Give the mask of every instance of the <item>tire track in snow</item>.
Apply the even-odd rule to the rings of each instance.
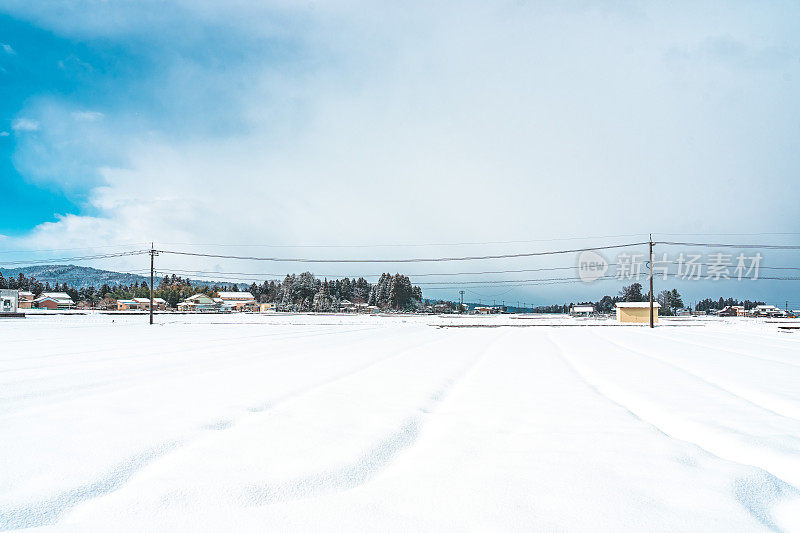
[[[652,354],[648,354],[615,341],[601,334],[598,334],[604,341],[638,356],[652,360],[669,367],[677,371],[688,375],[722,392],[759,409],[766,411],[771,415],[789,419],[800,422],[800,407],[773,397],[750,390],[727,381],[718,379],[689,369],[677,363]]]
[[[774,513],[776,505],[788,503],[800,513],[800,490],[793,484],[772,473],[769,469],[753,463],[751,458],[754,448],[738,449],[724,446],[725,442],[721,442],[712,435],[698,436],[706,433],[701,425],[685,421],[660,409],[646,400],[627,393],[621,388],[599,377],[586,367],[568,355],[563,346],[548,333],[548,337],[562,359],[578,378],[582,381],[600,397],[621,408],[637,419],[665,436],[697,447],[706,453],[725,461],[756,469],[757,474],[736,480],[733,490],[733,496],[755,518],[771,530],[780,531],[781,529],[775,520]]]
[[[763,330],[759,333],[740,329],[735,329],[736,335],[747,338],[748,342],[763,347],[777,348],[781,349],[788,348],[794,348],[793,344],[800,344],[800,338],[796,337],[766,337],[764,333],[780,333],[770,329]],[[693,331],[693,335],[702,335],[718,339],[728,340],[729,336],[720,330],[714,329],[704,329],[699,331]],[[764,342],[766,341],[774,341],[772,342]]]
[[[692,340],[680,339],[672,337],[665,337],[661,335],[662,340],[668,340],[697,347],[701,347],[732,354],[743,357],[756,360],[794,367],[800,367],[800,357],[797,363],[780,359],[776,359],[768,357],[756,356],[751,353],[721,347],[717,345],[700,342]],[[636,332],[640,335],[644,334],[641,332]]]
[[[495,338],[484,346],[471,360],[454,375],[444,380],[415,410],[397,429],[375,444],[351,462],[337,468],[316,474],[300,477],[287,482],[273,484],[253,485],[245,487],[238,499],[252,506],[258,506],[281,502],[308,498],[324,494],[349,490],[364,484],[381,471],[387,468],[398,455],[415,444],[422,432],[427,415],[433,413],[459,383],[476,368],[499,338]]]
[[[178,441],[172,441],[160,445],[133,456],[122,462],[98,479],[66,491],[62,492],[51,498],[40,500],[28,505],[5,508],[0,507],[0,531],[19,529],[49,525],[55,523],[70,509],[82,502],[102,496],[118,489],[123,485],[136,473],[160,457],[170,452],[182,444]]]
[[[245,410],[242,416],[220,420],[204,425],[184,439],[164,442],[119,463],[98,479],[59,493],[55,496],[39,500],[23,506],[0,507],[0,531],[43,526],[57,523],[69,510],[82,503],[109,494],[119,489],[135,474],[144,469],[158,459],[200,438],[208,431],[219,431],[231,428],[244,417],[276,408],[291,400],[352,376],[426,345],[441,342],[441,338],[417,342],[399,351],[361,365],[356,368],[331,378],[319,381],[266,402],[253,405]],[[401,430],[407,432],[414,429],[406,424]]]

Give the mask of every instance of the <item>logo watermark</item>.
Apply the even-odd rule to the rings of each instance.
[[[604,277],[609,268],[609,263],[602,255],[595,251],[589,250],[583,252],[579,255],[578,262],[578,271],[580,280],[586,282],[591,282]]]
[[[652,267],[654,276],[665,280],[669,277],[682,280],[757,280],[763,257],[760,253],[748,256],[741,252],[737,255],[718,252],[706,254],[681,253],[674,257],[666,253],[655,256]],[[615,263],[610,263],[597,251],[583,251],[578,258],[578,274],[581,281],[590,282],[601,279],[633,280],[649,275],[650,263],[646,254],[638,254],[618,253]],[[606,275],[612,266],[616,268],[612,274]],[[670,272],[670,266],[676,267]]]

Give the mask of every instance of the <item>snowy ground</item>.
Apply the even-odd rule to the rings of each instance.
[[[147,326],[144,316],[40,315],[0,322],[0,529],[38,528],[70,531],[389,530],[598,531],[800,531],[800,332],[779,332],[776,324],[750,319],[665,321],[655,330],[560,318],[261,315],[159,315],[155,326]]]

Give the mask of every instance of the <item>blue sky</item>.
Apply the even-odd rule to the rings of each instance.
[[[12,160],[16,147],[15,121],[17,114],[28,99],[43,94],[54,94],[71,96],[91,88],[93,80],[84,75],[76,76],[74,72],[62,67],[70,57],[87,56],[93,55],[87,47],[57,37],[24,21],[17,20],[4,14],[0,19],[0,32],[5,46],[0,51],[0,114],[2,118],[0,144],[0,196],[12,199],[5,207],[0,218],[0,233],[17,234],[27,231],[42,222],[55,220],[55,213],[79,212],[79,205],[84,202],[80,194],[68,193],[56,187],[40,187],[29,182],[15,167]],[[20,131],[25,130],[25,122],[16,124]],[[37,127],[32,120],[27,127],[33,129]],[[30,131],[27,135],[36,135],[35,131]]]
[[[525,241],[637,233],[688,233],[800,232],[796,190],[800,169],[800,7],[795,3],[641,3],[523,2],[380,5],[354,2],[218,2],[194,1],[116,3],[85,0],[53,3],[10,0],[0,7],[0,137],[0,247],[8,250],[106,246],[137,242],[363,245],[394,243]],[[418,249],[378,247],[373,253],[406,257]],[[584,290],[560,287],[536,292],[544,298]],[[247,270],[241,267],[198,263],[184,266]],[[121,260],[105,266],[127,269],[138,265]],[[488,219],[471,215],[483,211],[503,215]],[[787,289],[774,285],[776,298]]]

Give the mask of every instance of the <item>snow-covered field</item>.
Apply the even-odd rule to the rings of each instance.
[[[287,530],[384,531],[713,531],[800,530],[800,332],[778,332],[777,325],[758,320],[664,320],[656,330],[561,318],[262,315],[159,315],[154,327],[142,316],[40,315],[0,323],[0,529],[37,528],[73,531],[283,531]]]

